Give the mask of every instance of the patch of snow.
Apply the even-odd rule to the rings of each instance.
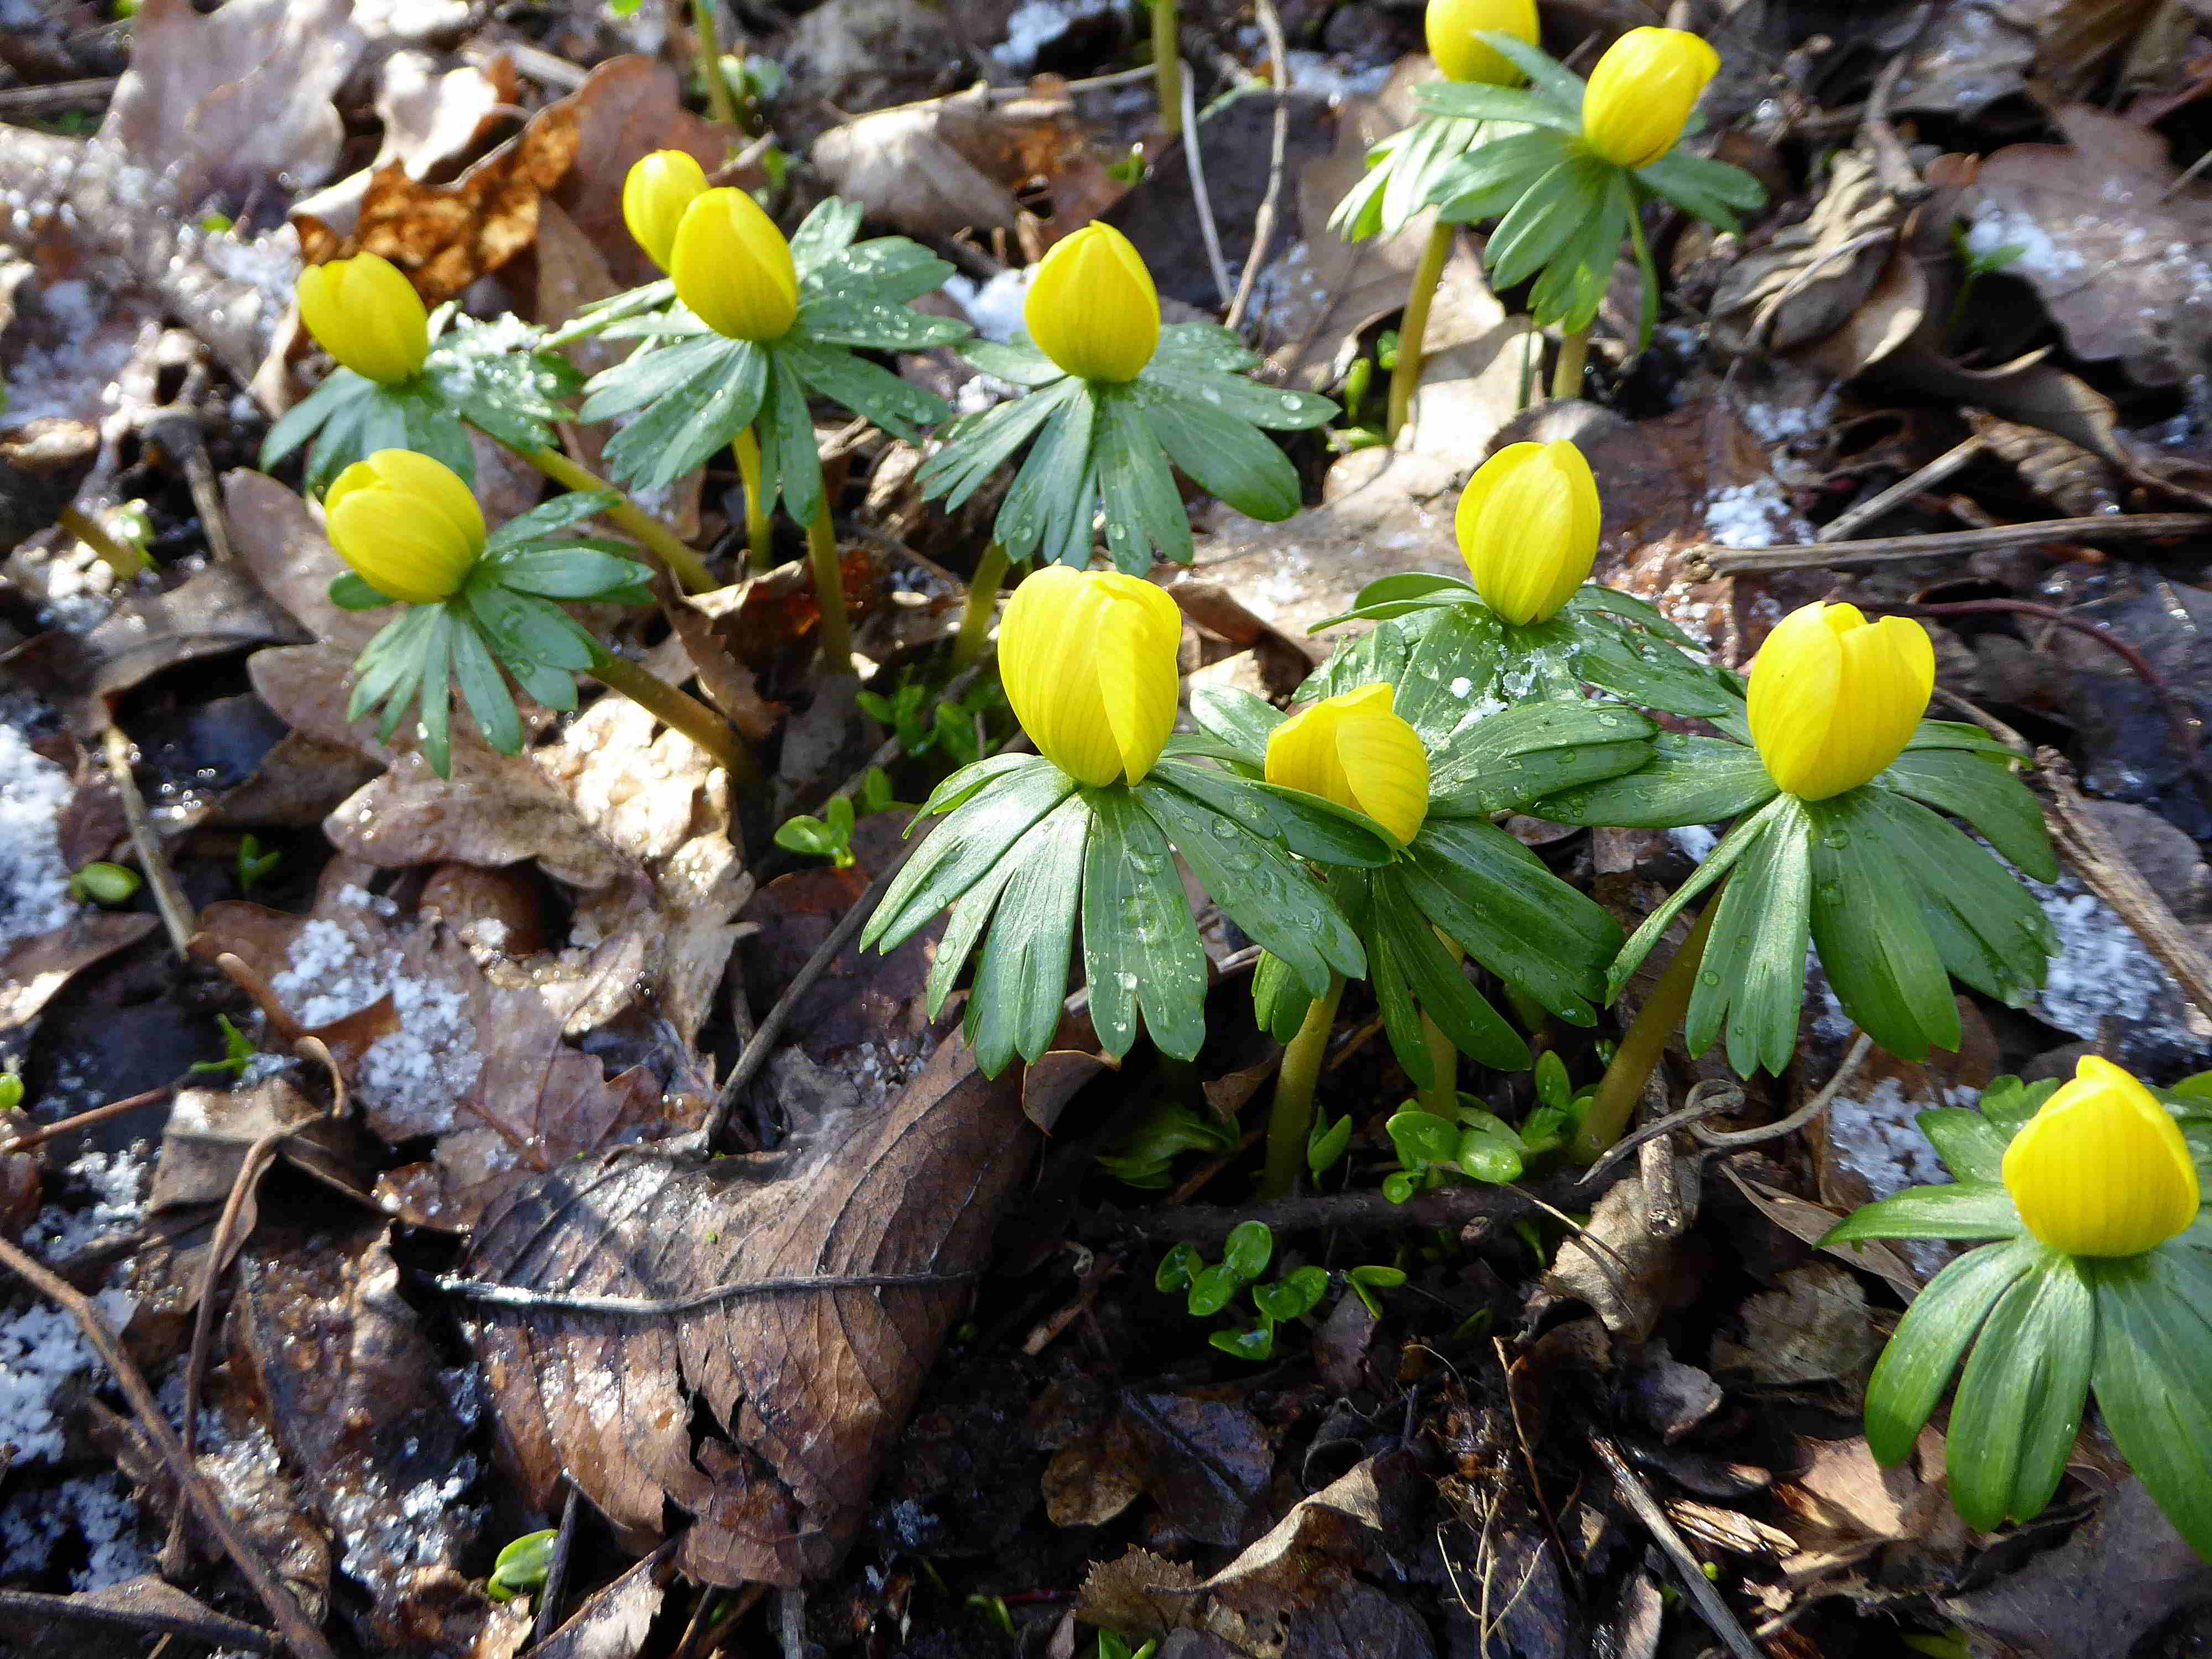
[[[1808,434],[1828,425],[1840,390],[1833,384],[1808,403],[1786,404],[1750,400],[1740,405],[1737,412],[1747,429],[1763,443],[1779,444]]]
[[[58,1408],[61,1392],[81,1377],[96,1376],[105,1369],[70,1314],[42,1301],[0,1320],[0,1451],[15,1466],[56,1461],[64,1454],[65,1442]],[[94,1296],[94,1305],[111,1330],[119,1330],[136,1306],[129,1292],[109,1289]]]
[[[25,1247],[43,1261],[56,1264],[74,1256],[103,1237],[134,1225],[141,1218],[152,1170],[152,1158],[132,1147],[109,1152],[85,1151],[64,1171],[65,1184],[82,1190],[92,1201],[72,1210],[49,1200],[22,1236]]]
[[[1710,825],[1691,825],[1674,828],[1668,831],[1669,840],[1675,848],[1693,862],[1701,863],[1712,850],[1719,838],[1716,829]]]
[[[1717,544],[1729,548],[1758,549],[1811,541],[1812,528],[1790,502],[1778,483],[1768,477],[1743,484],[1727,487],[1716,492],[1705,508],[1705,520],[1707,534]]]
[[[362,1056],[356,1079],[362,1100],[379,1112],[381,1130],[396,1138],[442,1132],[454,1126],[454,1100],[474,1085],[483,1067],[465,993],[440,981],[413,978],[403,971],[397,948],[370,944],[363,932],[331,918],[314,918],[303,926],[288,954],[288,966],[271,981],[274,990],[303,1025],[317,1028],[392,996],[398,1027],[372,1042]],[[391,902],[350,887],[338,896],[358,909],[380,917],[390,913]]]
[[[2084,272],[2087,263],[2080,252],[2053,237],[2033,216],[2001,204],[1981,203],[1965,235],[1966,247],[1974,256],[1987,258],[2006,249],[2018,250],[2014,257],[1996,269],[2024,277],[2063,278]]]
[[[1291,88],[1297,92],[1323,95],[1333,106],[1350,96],[1374,95],[1380,93],[1389,80],[1394,65],[1385,63],[1358,70],[1346,67],[1328,53],[1306,49],[1289,49],[1285,57]]]
[[[1005,343],[1025,328],[1024,311],[1037,264],[1007,268],[981,282],[957,274],[945,279],[942,290],[963,307],[981,338]]]
[[[2057,885],[2027,883],[2057,931],[2060,944],[2041,994],[2027,1012],[2075,1037],[2110,1042],[2115,1060],[2138,1068],[2191,1061],[2197,1063],[2212,1037],[2212,1026],[2114,910],[2069,872]]]
[[[1033,68],[1040,52],[1057,41],[1079,22],[1119,9],[1119,0],[1025,0],[1008,16],[1006,40],[988,49],[988,56],[998,67],[1012,74],[1026,74]]]
[[[6,374],[7,411],[11,426],[46,416],[87,420],[118,406],[123,394],[116,378],[130,362],[137,341],[128,328],[102,329],[106,315],[104,293],[88,279],[76,278],[38,285],[35,304],[44,314],[33,339],[21,346]],[[99,386],[99,411],[87,406],[87,389]]]
[[[70,872],[62,860],[57,823],[72,793],[67,771],[34,751],[23,731],[13,722],[0,717],[0,945],[52,930],[70,921],[77,908],[68,894]]]
[[[88,1563],[70,1574],[71,1589],[80,1593],[103,1589],[151,1571],[155,1561],[139,1536],[139,1510],[122,1476],[112,1472],[67,1480],[49,1489],[27,1489],[15,1494],[0,1510],[0,1555],[11,1578],[44,1573],[56,1547],[74,1532],[83,1540]]]

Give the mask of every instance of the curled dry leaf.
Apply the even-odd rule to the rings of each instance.
[[[836,194],[863,204],[870,216],[912,235],[928,237],[1012,226],[1021,209],[1013,191],[1039,179],[1055,181],[1073,171],[1087,175],[1103,173],[1092,157],[1066,99],[1030,98],[994,103],[988,89],[979,87],[960,94],[860,115],[823,133],[813,145],[812,159]],[[1085,201],[1092,215],[1111,201],[1109,197]]]
[[[1902,1545],[1898,1555],[1914,1560],[1923,1576],[1932,1577],[1955,1565],[1966,1545],[1966,1527],[1949,1506],[1942,1479],[1941,1437],[1933,1429],[1923,1431],[1915,1458],[1889,1469],[1876,1464],[1862,1434],[1833,1440],[1798,1439],[1796,1472],[1773,1486],[1799,1547],[1784,1564],[1784,1571],[1794,1583],[1816,1582],[1848,1570],[1880,1549]]]
[[[455,1565],[473,1540],[484,1511],[466,1500],[480,1471],[466,1447],[480,1406],[471,1378],[443,1370],[401,1287],[384,1224],[371,1219],[337,1235],[260,1234],[240,1254],[232,1359],[251,1378],[256,1406],[309,1504],[337,1541],[340,1570],[369,1592],[368,1631],[386,1650],[440,1656],[467,1654],[486,1606]]]
[[[1963,201],[1970,247],[1986,254],[2015,249],[2002,271],[2033,286],[2076,356],[2089,361],[2117,360],[2138,386],[2172,386],[2203,373],[2212,332],[2212,191],[2184,181],[2167,159],[2167,141],[2157,131],[2084,106],[2072,106],[2056,116],[2068,143],[2011,145],[1986,158]]]
[[[0,951],[0,1036],[27,1025],[74,975],[149,934],[158,924],[155,917],[144,914],[93,912],[56,929],[15,940]]]
[[[1871,1364],[1879,1346],[1863,1290],[1853,1273],[1817,1259],[1782,1273],[1778,1288],[1753,1296],[1741,1305],[1742,1340],[1716,1339],[1712,1356],[1715,1368],[1758,1384],[1786,1385],[1833,1380],[1855,1381]]]
[[[1891,253],[1906,210],[1875,154],[1864,148],[1839,152],[1832,162],[1827,187],[1806,219],[1780,229],[1766,244],[1732,264],[1723,276],[1713,301],[1715,344],[1734,355],[1757,350],[1784,352],[1832,334],[1866,300]]]
[[[528,1293],[694,1303],[677,1312],[600,1312],[467,1303],[464,1317],[492,1388],[502,1454],[531,1501],[550,1509],[564,1471],[635,1548],[659,1539],[667,1506],[690,1518],[675,1557],[679,1571],[710,1584],[792,1583],[833,1567],[865,1514],[868,1490],[984,1257],[998,1212],[1024,1172],[1036,1137],[1023,1120],[1014,1079],[985,1080],[957,1043],[948,1042],[890,1108],[800,1122],[775,1152],[708,1161],[654,1150],[580,1158],[515,1189],[484,1218],[463,1272]],[[772,1282],[830,1276],[927,1274],[927,1282],[878,1286],[774,1288]]]
[[[368,167],[295,204],[295,211],[310,216],[343,234],[356,224],[361,204],[375,172],[398,165],[413,179],[424,179],[442,163],[462,155],[489,131],[500,107],[515,102],[518,81],[510,59],[501,54],[481,66],[468,63],[447,70],[427,52],[407,49],[386,58],[380,71],[374,106],[383,131],[380,149]]]

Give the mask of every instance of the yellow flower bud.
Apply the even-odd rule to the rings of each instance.
[[[1534,0],[1429,0],[1424,19],[1428,52],[1446,77],[1455,82],[1516,87],[1525,79],[1522,70],[1476,36],[1482,32],[1504,33],[1534,46],[1540,37]]]
[[[423,303],[410,280],[393,264],[376,254],[364,253],[302,270],[297,283],[297,302],[301,319],[318,343],[343,367],[372,380],[391,385],[410,379],[420,370],[428,351],[428,315]]]
[[[458,592],[485,546],[487,532],[482,512],[468,484],[443,464],[412,451],[386,449],[346,468],[327,490],[325,503],[327,534],[337,553],[370,586],[396,600],[414,604],[436,603]]]
[[[1770,634],[1752,667],[1747,712],[1753,738],[1771,779],[1782,790],[1811,801],[1826,799],[1866,783],[1896,760],[1924,714],[1933,687],[1935,667],[1932,643],[1918,622],[1892,616],[1872,624],[1851,605],[1815,602],[1790,613]]]
[[[1428,812],[1430,771],[1425,747],[1412,726],[1394,711],[1395,688],[1379,681],[1318,702],[1275,727],[1265,754],[1266,781],[1316,795],[1368,815],[1405,844],[1419,831]]]
[[[1174,726],[1179,696],[1177,655],[1182,630],[1179,610],[1163,588],[1119,573],[1079,571],[1059,564],[1039,570],[1019,583],[1004,614],[999,651],[1000,671],[1010,705],[1040,754],[1088,787],[1140,781],[1153,765]]]
[[[1588,148],[1603,159],[1622,167],[1640,168],[1659,160],[1674,147],[1700,94],[1719,69],[1720,58],[1712,46],[1697,34],[1670,28],[1644,27],[1629,30],[1605,52],[1589,76],[1583,109],[1583,138]]]
[[[1462,495],[1455,520],[1458,543],[1475,586],[1486,604],[1507,622],[1522,625],[1547,619],[1559,611],[1589,576],[1598,544],[1601,511],[1596,486],[1587,460],[1572,443],[1561,440],[1547,443],[1522,442],[1504,447],[1478,469]]]
[[[2136,1078],[2107,1060],[2092,1054],[2079,1060],[2075,1077],[2056,1091],[2012,1140],[2002,1159],[2002,1176],[2024,1223],[2036,1239],[2074,1256],[2119,1257],[2137,1255],[2178,1234],[2197,1219],[2201,1199],[2199,1179],[2188,1146],[2172,1115]]]
[[[728,337],[757,341],[777,338],[789,331],[798,314],[798,279],[788,243],[769,216],[744,191],[725,187],[708,190],[693,198],[678,223],[667,266],[680,299],[708,326]]]
[[[635,240],[660,269],[667,270],[679,221],[692,201],[708,189],[702,165],[688,151],[664,149],[645,155],[633,165],[625,178],[622,198],[623,217]]]
[[[1095,221],[1052,246],[1036,269],[1024,307],[1025,326],[1033,343],[1066,374],[1090,380],[1123,382],[1133,379],[1151,361],[1158,346],[1160,322],[1156,286],[1139,252],[1118,229]]]

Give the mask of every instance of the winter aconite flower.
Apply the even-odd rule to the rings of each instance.
[[[1117,383],[1133,380],[1152,360],[1159,343],[1160,315],[1155,284],[1139,252],[1120,231],[1095,221],[1055,245],[1041,262],[1030,287],[1024,310],[1025,326],[1035,346],[1066,374],[1088,380]]]
[[[1005,612],[998,653],[1002,678],[1011,708],[1041,754],[1078,781],[1093,787],[1142,780],[1158,758],[1175,723],[1179,689],[1176,658],[1181,635],[1180,612],[1165,592],[1151,582],[1117,573],[1085,572],[1058,565],[1033,574],[1018,587]]]
[[[1271,733],[1264,759],[1267,781],[1310,793],[1364,813],[1382,825],[1401,844],[1411,842],[1428,815],[1430,771],[1425,747],[1412,726],[1394,710],[1395,690],[1380,681],[1323,699],[1283,722]]]
[[[1788,615],[1769,635],[1752,668],[1747,714],[1753,742],[1775,786],[1805,800],[1824,800],[1868,782],[1895,762],[1925,714],[1934,682],[1934,651],[1924,628],[1911,619],[1892,617],[1871,623],[1852,605],[1815,602]]]
[[[703,191],[685,208],[674,233],[667,265],[680,300],[714,331],[729,338],[750,341],[778,339],[790,331],[798,313],[798,276],[789,244],[769,216],[744,191],[725,187]]]
[[[364,253],[302,270],[298,282],[297,300],[301,319],[317,341],[340,365],[373,381],[390,385],[410,379],[421,370],[429,349],[427,310],[412,284],[397,267],[376,254]]]
[[[1583,138],[1589,150],[1622,168],[1640,169],[1664,157],[1675,145],[1700,94],[1718,70],[1720,60],[1714,48],[1697,34],[1670,28],[1644,27],[1629,30],[1605,52],[1589,76],[1583,104]]]
[[[1486,460],[1470,480],[1457,507],[1455,528],[1461,550],[1480,596],[1498,616],[1517,625],[1543,621],[1555,614],[1588,579],[1595,556],[1600,526],[1600,502],[1589,464],[1573,444],[1562,441],[1510,444]]]
[[[668,270],[678,224],[692,202],[708,190],[705,171],[696,158],[685,150],[663,149],[645,155],[632,166],[626,176],[622,196],[623,217],[634,239],[659,268]]]
[[[2126,1257],[2147,1251],[2187,1228],[2197,1215],[2201,1197],[2198,1177],[2187,1145],[2172,1115],[2131,1074],[2105,1059],[2091,1054],[2079,1060],[2075,1077],[2056,1091],[2013,1139],[2003,1156],[2001,1174],[2023,1222],[2033,1237],[2056,1249],[2078,1256]]]
[[[428,605],[450,598],[459,590],[484,549],[488,533],[481,510],[469,486],[441,463],[411,451],[386,448],[346,468],[331,485],[325,501],[329,539],[345,562],[378,592],[408,604]]]
[[[1519,68],[1478,37],[1484,32],[1504,33],[1533,46],[1540,36],[1534,0],[1430,0],[1424,16],[1427,49],[1444,76],[1455,82],[1516,86],[1527,78]]]

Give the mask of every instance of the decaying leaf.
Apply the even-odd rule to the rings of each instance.
[[[1778,1288],[1755,1295],[1742,1304],[1742,1340],[1717,1339],[1712,1351],[1715,1368],[1759,1384],[1782,1385],[1856,1378],[1872,1362],[1879,1346],[1864,1294],[1855,1274],[1826,1261],[1810,1261],[1782,1273]]]
[[[653,1149],[580,1158],[514,1190],[486,1215],[463,1268],[470,1279],[550,1297],[611,1297],[654,1309],[615,1311],[468,1302],[464,1317],[492,1388],[502,1455],[532,1502],[549,1509],[564,1470],[634,1548],[659,1539],[668,1504],[691,1519],[678,1546],[678,1569],[702,1583],[793,1584],[835,1564],[865,1514],[867,1490],[985,1254],[997,1212],[1024,1175],[1035,1136],[1022,1117],[1015,1079],[984,1080],[960,1045],[949,1042],[890,1108],[796,1124],[787,1143],[772,1153],[706,1161]],[[819,1287],[787,1280],[873,1275],[921,1276],[908,1283]]]
[[[144,915],[97,912],[84,915],[62,927],[13,941],[0,950],[0,1036],[17,1030],[32,1020],[73,975],[149,933],[159,924],[155,917]]]
[[[1832,161],[1827,188],[1808,217],[1778,232],[1767,243],[1729,267],[1714,297],[1715,343],[1734,354],[1759,349],[1780,353],[1832,334],[1866,300],[1888,258],[1906,210],[1879,160],[1866,149],[1839,152]]]
[[[234,1361],[247,1370],[275,1440],[314,1510],[334,1533],[341,1570],[370,1593],[369,1628],[388,1650],[459,1656],[467,1653],[485,1606],[455,1565],[482,1521],[483,1509],[468,1500],[480,1470],[466,1447],[478,1404],[468,1378],[443,1371],[401,1286],[383,1224],[370,1219],[338,1236],[263,1233],[240,1253]]]
[[[2166,141],[2158,131],[2084,106],[2072,106],[2055,117],[2068,143],[2010,145],[1986,159],[1962,204],[1971,249],[1994,257],[2002,248],[2015,251],[2000,269],[2034,288],[2075,355],[2089,361],[2118,359],[2130,378],[2142,387],[2173,385],[2203,373],[2212,322],[2212,190],[2183,181],[2166,157]]]
[[[511,60],[502,54],[481,65],[471,63],[444,70],[428,52],[404,50],[386,58],[380,70],[375,106],[384,134],[378,151],[368,167],[295,204],[295,209],[343,234],[354,228],[362,199],[375,173],[389,165],[400,167],[411,179],[423,179],[441,163],[464,155],[489,128],[499,108],[516,101],[517,79]]]
[[[1038,179],[1054,179],[1075,167],[1099,172],[1066,99],[1041,98],[995,101],[988,89],[981,87],[947,97],[865,114],[826,131],[814,143],[812,159],[836,193],[865,204],[871,216],[915,236],[939,236],[1013,225],[1020,208],[1013,190]]]
[[[1933,1574],[1954,1565],[1965,1551],[1967,1529],[1951,1508],[1942,1481],[1941,1436],[1925,1430],[1916,1458],[1893,1468],[1876,1465],[1863,1436],[1856,1434],[1835,1440],[1798,1440],[1799,1468],[1775,1484],[1774,1493],[1785,1512],[1798,1549],[1783,1565],[1793,1582],[1816,1582],[1853,1567],[1875,1553],[1895,1545],[1914,1558],[1923,1572]]]

